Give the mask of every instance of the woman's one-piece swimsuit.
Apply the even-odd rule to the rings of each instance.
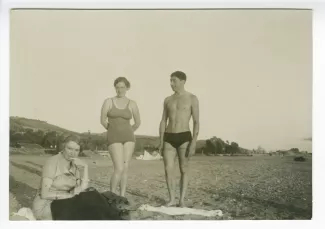
[[[114,143],[121,143],[123,144],[127,142],[135,142],[135,139],[134,132],[130,123],[130,121],[132,118],[132,114],[129,108],[129,106],[130,100],[127,105],[124,109],[117,108],[112,98],[112,108],[108,111],[107,115],[109,124],[108,123],[107,133],[107,137],[108,145],[110,145]]]

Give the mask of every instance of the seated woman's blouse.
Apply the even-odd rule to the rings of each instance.
[[[41,191],[42,183],[43,178],[48,178],[54,180],[49,190],[52,192],[61,193],[67,193],[71,191],[76,187],[80,185],[80,172],[78,168],[74,163],[70,163],[70,169],[64,168],[64,159],[62,154],[58,152],[58,154],[49,158],[46,162],[43,168],[42,172],[42,176],[40,186],[33,203],[33,213],[37,219],[51,219],[51,208],[50,208],[52,200],[46,199],[42,199],[41,195]]]

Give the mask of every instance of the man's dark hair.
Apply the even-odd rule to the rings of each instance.
[[[171,76],[172,77],[176,77],[180,80],[182,80],[186,81],[187,78],[185,73],[181,71],[176,71],[172,73]]]

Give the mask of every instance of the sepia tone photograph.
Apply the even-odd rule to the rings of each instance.
[[[312,10],[306,9],[121,9],[17,9],[10,10],[10,110],[9,187],[9,220],[268,220],[312,220],[312,62]]]

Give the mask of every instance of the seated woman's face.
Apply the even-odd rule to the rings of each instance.
[[[80,145],[73,141],[69,141],[69,142],[65,144],[65,148],[63,150],[63,155],[67,160],[71,161],[72,158],[74,158],[78,157],[80,150]]]

